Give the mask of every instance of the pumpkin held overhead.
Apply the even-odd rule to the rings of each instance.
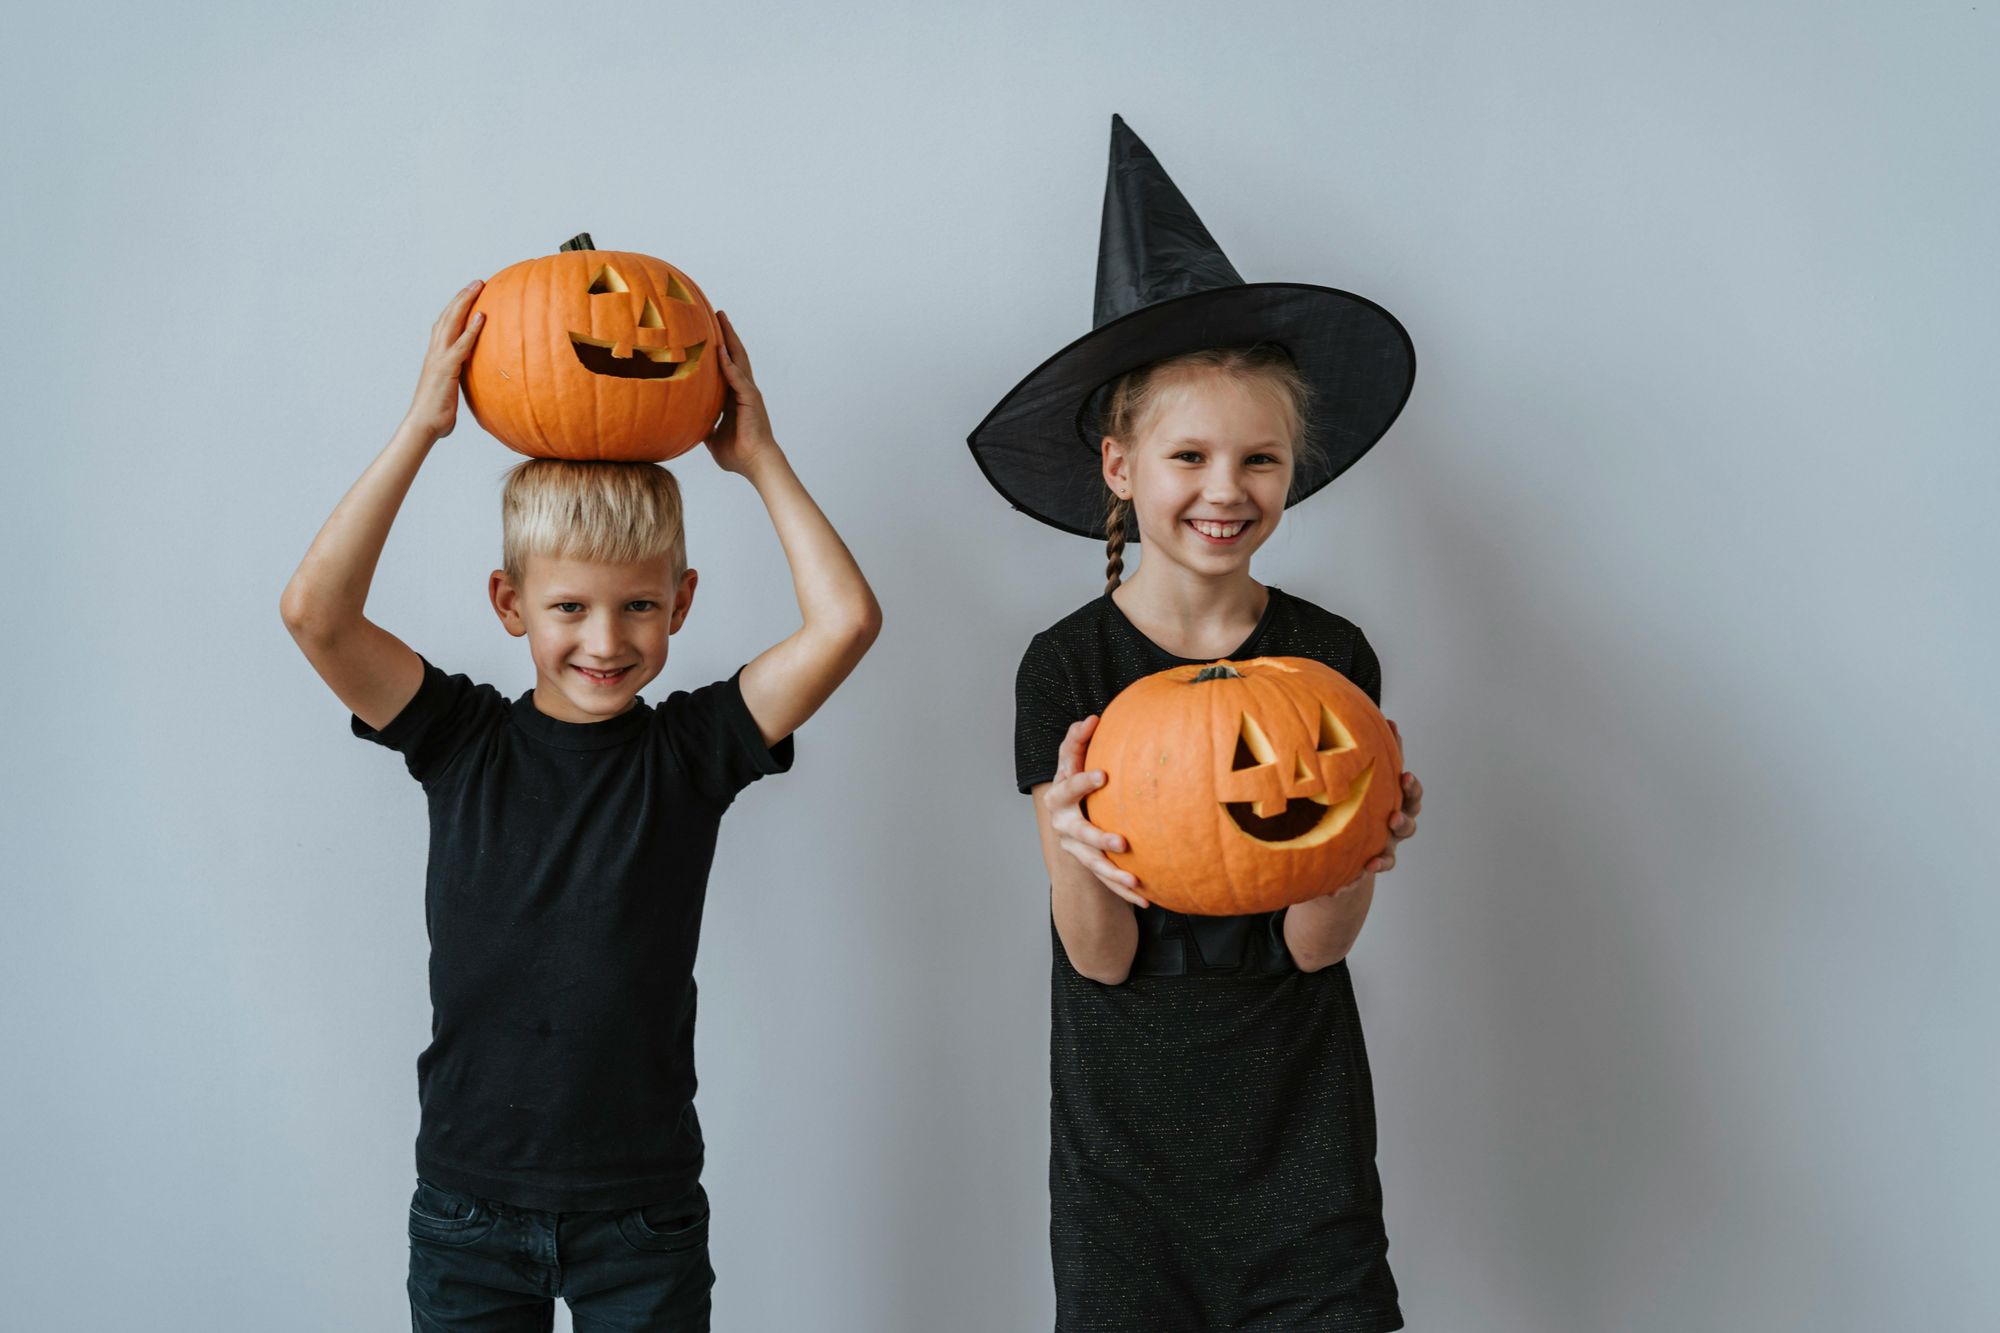
[[[1106,784],[1086,799],[1090,822],[1123,836],[1129,850],[1108,854],[1113,863],[1137,876],[1150,900],[1169,909],[1202,916],[1274,911],[1351,883],[1388,842],[1388,819],[1401,805],[1401,750],[1393,731],[1365,693],[1335,670],[1312,659],[1276,657],[1169,669],[1133,682],[1107,705],[1088,746],[1084,766],[1105,772]]]
[[[666,461],[703,440],[722,407],[727,389],[717,360],[720,332],[712,306],[695,283],[673,265],[644,254],[595,250],[587,234],[572,239],[557,253],[512,264],[489,279],[472,309],[487,319],[461,378],[467,402],[482,427],[511,448],[529,456],[583,460]]]

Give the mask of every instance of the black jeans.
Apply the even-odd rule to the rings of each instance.
[[[556,1213],[524,1208],[448,1190],[419,1177],[409,1212],[410,1266],[407,1284],[415,1333],[544,1333],[552,1327],[556,1296],[567,1301],[577,1333],[624,1333],[633,1329],[670,1333],[709,1333],[712,1272],[707,1254],[708,1200],[700,1184],[678,1199],[631,1209]]]

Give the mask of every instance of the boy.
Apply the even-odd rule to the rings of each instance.
[[[482,323],[467,319],[476,281],[439,315],[408,417],[323,526],[283,595],[283,620],[317,671],[352,712],[352,733],[399,751],[429,797],[431,835],[426,897],[434,1039],[418,1063],[421,1108],[408,1287],[415,1329],[548,1329],[559,1294],[582,1328],[708,1330],[710,1286],[701,1133],[692,1103],[693,959],[719,817],[742,786],[792,764],[792,735],[852,670],[878,633],[881,613],[861,572],[778,449],[743,347],[724,315],[721,360],[732,398],[707,443],[719,465],[748,479],[763,498],[787,555],[804,625],[728,678],[650,706],[635,695],[659,674],[692,602],[698,575],[686,566],[677,485],[658,465],[528,460],[510,473],[503,499],[504,567],[489,577],[489,599],[509,634],[528,638],[537,684],[511,703],[492,687],[447,674],[362,615],[372,573],[397,510],[430,447],[455,426],[461,369]]]

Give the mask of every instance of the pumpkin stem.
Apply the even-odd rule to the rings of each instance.
[[[585,232],[574,236],[559,247],[559,252],[564,252],[580,250],[592,250],[596,248],[589,234]]]
[[[1211,680],[1229,678],[1240,678],[1240,673],[1231,666],[1225,663],[1218,663],[1209,666],[1203,667],[1193,679],[1193,683],[1200,683]]]

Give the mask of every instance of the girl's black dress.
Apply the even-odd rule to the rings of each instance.
[[[1293,965],[1282,936],[1283,912],[1227,918],[1189,917],[1156,906],[1139,913],[1141,943],[1128,981],[1107,987],[1074,970],[1053,927],[1051,1078],[1051,1232],[1059,1333],[1179,1333],[1213,1329],[1374,1331],[1403,1328],[1384,1232],[1371,1081],[1348,964],[1304,974]],[[1145,638],[1105,594],[1033,637],[1017,677],[1016,783],[1023,793],[1055,776],[1061,740],[1071,723],[1098,712],[1131,680],[1184,663]],[[1380,664],[1359,628],[1339,616],[1273,588],[1257,629],[1230,657],[1298,656],[1316,659],[1345,674],[1379,703]]]

